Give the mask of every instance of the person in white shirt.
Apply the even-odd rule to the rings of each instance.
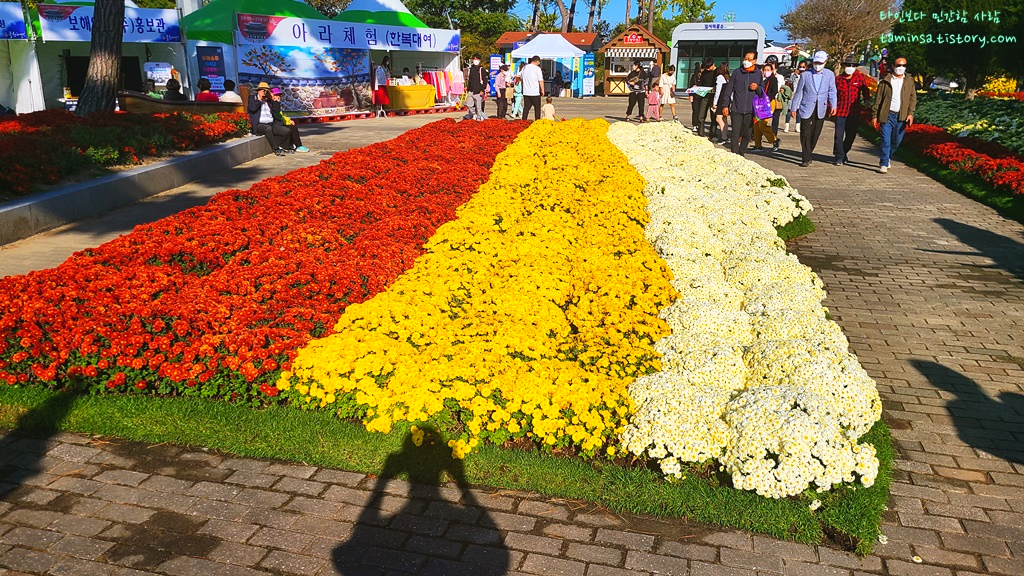
[[[550,96],[546,98],[546,104],[542,108],[542,119],[551,120],[553,121],[556,120],[555,113],[555,108],[553,104],[553,100]]]
[[[242,104],[241,96],[234,91],[236,86],[235,82],[231,80],[225,80],[224,83],[225,92],[222,93],[219,98],[219,102],[224,102]]]
[[[885,174],[889,170],[891,156],[895,153],[901,142],[907,128],[913,124],[913,118],[917,103],[916,84],[913,78],[906,75],[907,58],[896,58],[894,69],[879,82],[872,109],[873,116],[872,126],[881,133],[879,172]]]
[[[534,109],[534,119],[538,121],[541,117],[541,98],[544,94],[544,83],[543,74],[540,68],[540,57],[535,55],[531,57],[528,64],[521,73],[521,77],[523,88],[524,105],[522,118],[526,120],[532,106]]]

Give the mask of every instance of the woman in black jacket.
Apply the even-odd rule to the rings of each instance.
[[[693,86],[707,88],[708,92],[704,95],[694,94],[689,98],[692,104],[692,113],[691,122],[693,126],[693,130],[701,136],[705,136],[705,123],[714,98],[714,92],[717,74],[713,59],[707,56],[703,61],[701,67],[693,78]]]

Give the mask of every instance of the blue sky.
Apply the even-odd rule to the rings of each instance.
[[[717,21],[724,21],[723,15],[730,10],[735,13],[737,21],[752,21],[760,23],[764,27],[768,39],[785,42],[785,34],[774,29],[779,21],[779,16],[786,11],[790,3],[777,0],[717,0],[713,10]],[[602,17],[613,25],[624,20],[626,0],[610,0],[602,13]],[[532,2],[528,0],[518,0],[513,12],[518,16],[528,21],[532,13]],[[578,0],[575,22],[581,22],[584,27],[588,17],[586,5],[586,0]],[[636,11],[636,0],[631,2],[632,10]],[[567,6],[570,0],[566,0]]]

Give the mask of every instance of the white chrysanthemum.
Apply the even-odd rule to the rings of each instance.
[[[775,229],[812,210],[809,202],[777,175],[742,158],[716,148],[677,125],[634,125],[613,124],[607,134],[647,181],[649,221],[644,234],[671,269],[680,300],[661,311],[672,332],[654,345],[662,355],[662,372],[640,378],[628,388],[637,410],[620,437],[627,451],[657,459],[665,475],[680,477],[683,463],[717,458],[733,476],[734,486],[772,497],[786,497],[813,486],[822,491],[840,482],[859,481],[870,487],[879,467],[873,446],[856,442],[880,416],[880,402],[875,385],[851,353],[846,338],[821,305],[826,295],[820,279],[786,250]]]

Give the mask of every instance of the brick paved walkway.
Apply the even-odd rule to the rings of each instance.
[[[340,471],[224,457],[212,453],[65,434],[42,440],[9,435],[0,441],[0,503],[0,574],[113,574],[211,575],[216,574],[546,574],[592,576],[629,574],[736,575],[825,575],[964,576],[978,574],[1024,575],[1024,305],[1024,229],[899,164],[886,177],[867,170],[876,163],[868,144],[859,140],[852,157],[856,166],[835,167],[820,161],[805,170],[797,167],[796,136],[789,134],[778,157],[747,156],[785,176],[815,203],[819,232],[794,244],[794,252],[819,272],[829,290],[828,304],[866,368],[877,380],[901,455],[884,529],[889,541],[863,560],[827,547],[811,547],[691,524],[612,515],[580,502],[550,501],[519,493],[422,487]],[[588,115],[618,114],[619,101],[591,103]],[[831,131],[826,127],[818,152],[827,152]],[[0,250],[0,274],[10,258]],[[572,115],[572,108],[561,104],[560,115]]]

